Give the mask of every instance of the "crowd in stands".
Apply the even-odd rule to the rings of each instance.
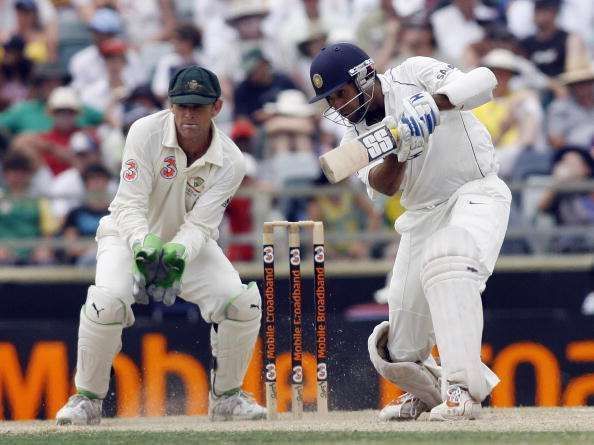
[[[316,158],[337,144],[345,129],[321,117],[324,104],[313,106],[306,102],[313,92],[309,79],[309,62],[328,42],[349,41],[362,46],[373,58],[380,73],[412,56],[435,57],[467,71],[477,66],[491,67],[498,80],[493,101],[473,111],[489,130],[501,165],[500,175],[511,183],[545,177],[554,185],[594,178],[594,1],[585,0],[0,0],[0,264],[93,264],[95,252],[92,243],[78,242],[92,237],[115,192],[126,134],[133,121],[166,107],[169,80],[177,69],[196,63],[216,72],[221,81],[225,106],[216,123],[229,134],[246,155],[247,173],[242,189],[256,192],[237,196],[228,207],[223,233],[244,236],[243,240],[225,245],[231,261],[255,261],[254,243],[245,237],[257,233],[262,218],[325,220],[327,231],[346,235],[345,240],[330,244],[329,256],[344,258],[393,255],[393,248],[368,241],[347,241],[350,234],[389,228],[402,211],[397,196],[371,203],[356,180],[334,193],[309,197],[281,191],[314,188],[326,183]],[[554,187],[534,193],[515,192],[510,228],[536,224],[594,226],[594,191],[559,191]],[[546,249],[558,252],[594,251],[593,236],[583,232],[554,236]],[[532,253],[537,247],[522,239],[504,244],[504,252]],[[258,196],[273,195],[266,206]],[[68,240],[57,248],[51,240]]]

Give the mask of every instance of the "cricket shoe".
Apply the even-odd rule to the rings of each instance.
[[[390,421],[394,420],[399,421],[415,420],[424,412],[430,411],[430,408],[420,399],[411,393],[406,392],[395,399],[385,406],[379,413],[379,418],[384,421]]]
[[[75,394],[69,398],[68,402],[56,413],[56,425],[97,425],[101,422],[102,404],[102,399],[92,399],[80,394]]]
[[[481,404],[472,398],[467,389],[459,385],[449,385],[447,392],[447,396],[445,401],[431,410],[429,419],[432,421],[445,421],[472,420],[480,417],[481,408]]]
[[[211,391],[209,394],[209,414],[210,420],[215,421],[248,420],[257,420],[266,418],[266,409],[257,403],[252,396],[241,390],[228,394],[224,394],[220,396],[216,396]]]

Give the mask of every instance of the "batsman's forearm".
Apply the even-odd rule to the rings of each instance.
[[[373,189],[388,196],[394,195],[399,189],[404,176],[405,167],[406,163],[399,163],[396,154],[392,154],[385,157],[382,163],[372,168],[369,173],[369,183]]]
[[[452,104],[447,96],[443,94],[436,94],[431,96],[434,99],[437,106],[439,110],[451,110],[455,108],[456,107]]]

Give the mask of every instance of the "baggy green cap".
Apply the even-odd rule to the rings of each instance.
[[[178,70],[170,80],[168,95],[172,104],[199,104],[204,105],[214,103],[221,95],[221,89],[218,78],[214,73],[208,69],[195,65]]]

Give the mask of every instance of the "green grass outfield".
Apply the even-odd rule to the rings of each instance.
[[[378,419],[376,411],[335,411],[325,415],[305,412],[302,419],[295,419],[289,414],[281,414],[277,421],[260,421],[211,422],[204,416],[178,416],[122,418],[106,418],[97,426],[78,427],[74,426],[58,427],[51,421],[0,421],[0,445],[41,444],[138,444],[142,445],[163,444],[298,444],[302,445],[331,444],[375,444],[500,445],[531,444],[570,445],[594,444],[594,407],[568,408],[485,408],[480,419],[472,421],[446,422],[430,422],[425,413],[415,422],[383,422]]]
[[[141,444],[145,445],[180,444],[299,444],[307,445],[330,444],[433,444],[448,445],[452,444],[500,445],[524,444],[555,445],[569,445],[594,444],[594,432],[425,432],[324,432],[318,431],[310,432],[261,431],[245,432],[158,432],[128,431],[98,432],[77,432],[3,435],[0,439],[0,443],[20,445],[39,444]]]

